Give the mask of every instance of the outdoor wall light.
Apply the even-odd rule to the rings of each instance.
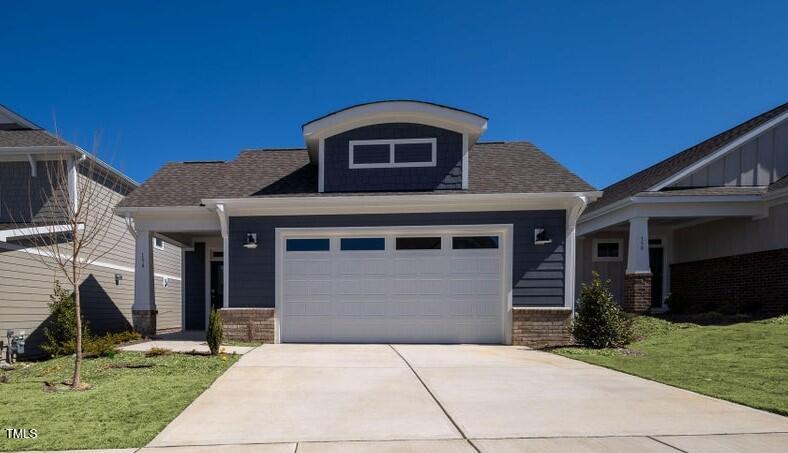
[[[119,285],[119,282],[124,279],[123,278],[122,274],[116,273],[114,276],[116,286]]]
[[[538,227],[540,228],[535,228],[534,233],[534,245],[541,245],[548,244],[552,242],[552,240],[548,232],[542,227]]]
[[[243,246],[248,249],[256,249],[257,247],[257,238],[256,233],[246,233],[246,237],[245,242]]]

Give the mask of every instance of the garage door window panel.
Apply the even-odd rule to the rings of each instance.
[[[371,237],[369,238],[341,238],[340,243],[340,250],[345,251],[381,251],[385,250],[385,238],[381,237]]]
[[[396,250],[441,250],[441,237],[437,236],[435,237],[400,237],[396,238]]]
[[[452,247],[454,250],[477,249],[499,249],[499,240],[498,236],[454,236],[452,239]]]
[[[330,251],[330,239],[326,238],[312,239],[297,239],[286,239],[286,250],[289,252],[307,252]]]

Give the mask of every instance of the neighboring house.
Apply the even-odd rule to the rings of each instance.
[[[20,224],[51,227],[62,222],[51,208],[52,196],[74,197],[79,186],[78,179],[88,177],[85,159],[96,159],[79,148],[60,139],[6,108],[0,105],[0,333],[4,340],[7,330],[30,334],[26,347],[28,353],[36,354],[43,335],[43,323],[49,316],[48,306],[56,278],[68,288],[65,278],[43,264],[39,258],[47,251],[31,246],[30,238],[37,232],[31,228],[20,228]],[[129,329],[131,325],[131,307],[133,300],[134,240],[122,218],[117,218],[107,236],[105,246],[117,245],[88,269],[81,285],[83,312],[94,333]],[[149,239],[156,242],[154,258],[158,266],[154,286],[159,308],[160,329],[181,329],[181,249],[160,237]],[[137,186],[135,182],[104,163],[96,160],[101,167],[117,178],[118,183],[99,186],[104,191],[110,185],[117,190],[103,199],[116,203]],[[52,188],[47,173],[54,162],[61,162],[69,169],[69,188]]]
[[[529,142],[480,143],[488,118],[453,108],[417,101],[386,101],[353,106],[306,123],[302,128],[306,148],[244,150],[233,161],[169,163],[124,199],[116,210],[133,224],[137,236],[134,312],[135,328],[151,333],[161,325],[161,304],[151,258],[151,238],[160,233],[189,246],[184,255],[184,329],[205,329],[209,307],[220,307],[226,336],[270,342],[395,342],[492,343],[541,345],[565,343],[574,302],[575,222],[587,203],[601,194]]]
[[[590,280],[592,270],[612,281],[613,290],[625,309],[636,312],[663,309],[665,300],[670,293],[692,304],[695,310],[747,311],[757,310],[765,314],[788,313],[788,104],[783,104],[606,188],[603,197],[590,205],[578,222],[577,231],[578,238],[577,255],[578,283]]]

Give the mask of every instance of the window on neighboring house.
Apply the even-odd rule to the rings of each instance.
[[[421,167],[435,166],[437,162],[437,144],[435,138],[420,138],[416,139],[361,140],[353,140],[349,142],[349,165],[350,169],[371,168]]]
[[[593,261],[622,261],[622,240],[608,240],[596,239],[593,243]]]
[[[153,244],[156,249],[163,250],[164,248],[164,242],[161,238],[155,237],[154,236],[153,243]]]

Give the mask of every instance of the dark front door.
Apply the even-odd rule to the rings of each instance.
[[[664,249],[661,247],[651,247],[649,251],[649,263],[652,274],[651,295],[651,308],[662,308],[663,292],[663,263]]]
[[[211,307],[217,309],[221,308],[223,305],[223,262],[215,262],[211,262]]]

